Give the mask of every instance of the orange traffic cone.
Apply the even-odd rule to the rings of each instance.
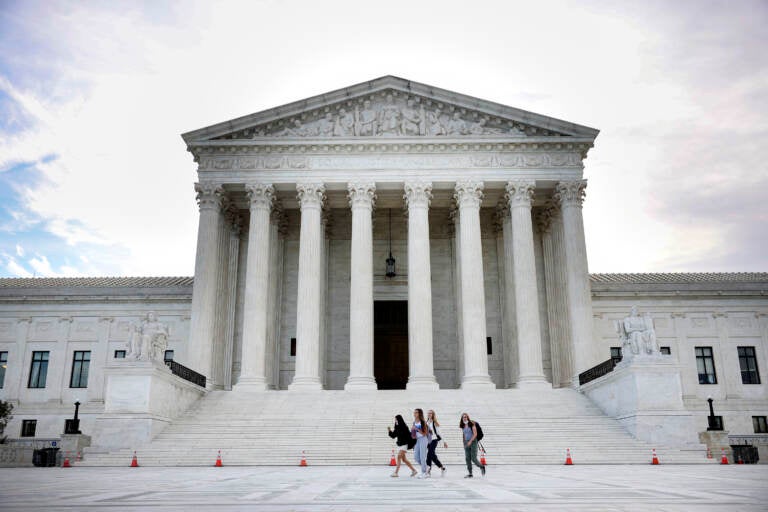
[[[134,451],[130,467],[139,467],[139,465],[137,459],[136,451]]]
[[[652,451],[652,460],[651,464],[654,465],[659,465],[660,463],[656,453],[655,447]]]
[[[391,456],[389,463],[389,466],[396,466],[395,451],[396,450],[392,449]]]
[[[481,448],[481,455],[480,462],[483,466],[487,465],[486,459],[485,456],[485,452],[484,448]]]
[[[737,462],[737,464],[744,464],[744,463],[741,456],[739,455]]]
[[[305,451],[302,450],[302,457],[299,466],[304,467],[305,467],[308,465],[306,460]]]
[[[220,450],[219,449],[216,460],[214,468],[215,467],[223,467]]]
[[[708,446],[707,451],[707,459],[712,459],[713,457],[711,451],[711,450]]]
[[[566,460],[564,465],[573,465],[573,463],[571,455],[570,450],[571,449],[567,448],[567,453]]]
[[[67,451],[62,465],[63,468],[67,468],[71,467],[71,465],[69,459],[69,451]]]
[[[721,465],[726,465],[729,463],[726,455],[724,449],[721,449],[721,454],[722,452],[721,459]]]

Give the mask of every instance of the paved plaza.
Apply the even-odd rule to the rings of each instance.
[[[422,480],[407,477],[389,478],[389,467],[328,467],[118,468],[29,468],[0,470],[0,510],[114,510],[187,511],[191,510],[322,511],[418,511],[426,505],[437,506],[444,512],[481,510],[498,511],[535,510],[556,511],[713,511],[717,510],[768,511],[768,466],[729,465],[577,466],[489,466],[487,478],[464,479],[464,468],[451,465],[445,477]]]

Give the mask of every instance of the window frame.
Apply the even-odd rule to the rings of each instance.
[[[47,382],[47,372],[50,359],[50,351],[33,351],[32,354],[30,366],[30,371],[28,379],[28,388],[33,389],[45,389]],[[40,359],[35,359],[39,353],[40,355]],[[45,358],[43,360],[43,354]]]
[[[78,389],[87,388],[90,362],[91,350],[85,351],[74,351],[73,355],[71,371],[70,383],[69,387],[71,388]],[[80,359],[78,359],[78,354],[80,354]],[[77,382],[75,380],[77,374]],[[83,378],[83,372],[85,375]]]
[[[717,378],[716,367],[714,357],[714,349],[710,346],[695,346],[695,355],[699,385],[714,385],[718,384]],[[707,362],[711,363],[711,380],[709,378],[710,374],[707,370]],[[699,365],[700,359],[705,373],[702,374],[699,370]],[[711,382],[702,381],[702,375],[707,376],[708,378]],[[708,355],[703,352],[706,350],[710,351]],[[699,353],[701,350],[701,356]]]
[[[759,434],[764,434],[768,433],[768,418],[765,416],[752,416],[754,433]]]
[[[669,346],[660,346],[659,349],[660,349],[660,353],[666,355],[671,355],[671,347]],[[666,353],[665,351],[666,349]]]
[[[22,419],[21,429],[20,433],[20,437],[36,437],[36,429],[37,419]],[[27,433],[31,426],[31,434]]]
[[[125,359],[126,357],[126,350],[121,350],[117,349],[119,350],[114,350],[113,355],[113,359]]]
[[[174,354],[175,356],[174,350],[170,349],[164,351],[163,363],[167,363],[169,361],[173,361]],[[170,352],[170,359],[168,356]]]
[[[756,351],[754,346],[737,346],[737,353],[739,362],[742,384],[746,385],[761,384]],[[754,366],[751,370],[749,366],[750,361]],[[743,369],[745,364],[747,365],[747,370]],[[751,355],[746,353],[751,350]],[[743,350],[744,355],[741,354]]]
[[[617,364],[623,360],[623,352],[622,347],[610,347],[610,359],[614,361],[615,364]]]

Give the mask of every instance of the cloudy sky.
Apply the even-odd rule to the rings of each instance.
[[[722,271],[768,271],[768,171],[766,167],[768,119],[768,1],[573,2],[397,1],[100,2],[0,1],[0,276],[193,275],[197,214],[192,186],[196,169],[180,138],[180,133],[384,75],[390,74],[601,129],[584,169],[590,185],[584,211],[590,267],[593,272]]]

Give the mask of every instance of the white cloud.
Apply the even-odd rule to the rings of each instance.
[[[17,256],[22,257],[24,256],[25,252],[23,248],[20,244],[16,244],[16,252]]]
[[[31,277],[34,275],[26,269],[17,262],[13,256],[4,253],[2,255],[5,260],[5,267],[8,272],[13,276],[18,277]]]
[[[51,265],[46,256],[42,255],[38,255],[28,260],[28,264],[34,269],[36,276],[41,277],[57,277],[60,275],[54,271]]]

